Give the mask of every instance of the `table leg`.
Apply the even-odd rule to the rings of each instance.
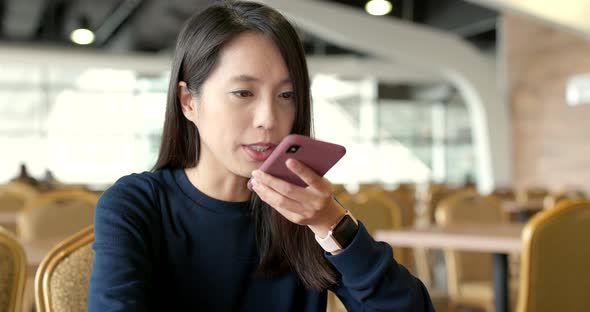
[[[493,256],[493,277],[494,299],[495,312],[508,312],[509,293],[508,284],[508,254],[495,253]]]

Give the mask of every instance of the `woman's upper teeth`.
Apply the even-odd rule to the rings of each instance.
[[[249,147],[253,150],[258,151],[260,152],[265,151],[270,148],[269,146],[255,145],[250,145]]]

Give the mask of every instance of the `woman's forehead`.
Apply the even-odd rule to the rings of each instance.
[[[279,50],[275,44],[271,39],[264,35],[253,32],[247,32],[239,35],[227,43],[221,50],[219,55],[217,69],[214,71],[224,75],[226,79],[232,79],[255,82],[270,79],[282,82],[289,79],[289,73],[284,60]]]

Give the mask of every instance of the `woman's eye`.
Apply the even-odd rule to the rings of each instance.
[[[294,95],[294,92],[290,91],[288,92],[284,92],[280,94],[280,97],[287,99],[292,99]]]
[[[246,90],[238,90],[231,93],[239,97],[248,97],[253,95],[250,91]]]

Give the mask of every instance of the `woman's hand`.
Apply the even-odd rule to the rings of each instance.
[[[336,202],[333,196],[331,183],[326,179],[317,175],[314,171],[297,160],[289,159],[286,163],[288,169],[289,169],[303,180],[309,186],[305,188],[295,185],[270,175],[258,170],[253,171],[252,176],[252,181],[253,189],[261,199],[271,206],[287,219],[294,223],[302,225],[306,225],[314,232],[316,236],[323,238],[327,236],[331,226],[340,220],[345,213],[345,209]]]

